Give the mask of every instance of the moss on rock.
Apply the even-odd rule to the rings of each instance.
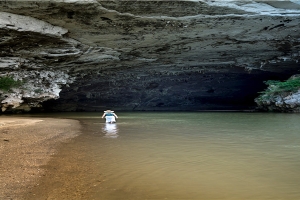
[[[0,90],[7,91],[14,87],[18,87],[22,85],[22,81],[16,80],[13,79],[15,78],[8,76],[3,76],[5,77],[0,77]]]
[[[280,81],[270,80],[265,82],[266,85],[268,85],[268,88],[262,92],[260,96],[255,99],[256,104],[257,103],[259,111],[260,110],[270,111],[293,112],[299,112],[300,110],[300,75],[295,75],[285,81]]]

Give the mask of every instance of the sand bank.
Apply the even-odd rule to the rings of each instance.
[[[56,152],[57,148],[64,143],[80,134],[80,124],[77,120],[45,118],[29,118],[0,116],[0,195],[0,199],[15,199],[13,200],[21,199],[25,191],[37,184],[40,177],[44,176],[44,169],[40,166],[44,166]]]

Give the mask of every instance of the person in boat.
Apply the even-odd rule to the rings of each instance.
[[[107,123],[116,123],[116,118],[118,118],[118,116],[113,112],[115,111],[110,110],[106,110],[102,116],[103,119],[105,116],[106,122]]]

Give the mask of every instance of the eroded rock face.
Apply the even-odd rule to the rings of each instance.
[[[282,89],[279,88],[278,85],[271,84],[268,86],[268,90],[264,92],[258,98],[254,99],[258,106],[257,109],[264,111],[288,112],[300,112],[300,89],[299,84],[295,84],[297,83],[300,77],[300,74],[294,75],[286,81],[290,81],[297,80],[293,84],[289,83],[290,87],[290,89],[292,84],[294,89],[289,91]]]
[[[299,70],[300,34],[299,26],[300,16],[299,5],[293,2],[245,1],[126,1],[77,0],[24,1],[0,1],[0,49],[0,75],[10,74],[19,80],[31,74],[28,89],[1,94],[2,110],[29,109],[33,107],[43,110],[68,111],[101,111],[108,108],[119,110],[196,110],[219,109],[250,109],[255,107],[254,99],[265,86],[262,82],[269,79],[285,80]],[[47,74],[56,74],[36,85],[32,85]],[[40,91],[39,95],[33,91]]]
[[[32,70],[17,70],[19,71],[8,72],[4,75],[9,77],[13,77],[17,80],[22,81],[22,86],[17,88],[13,88],[9,91],[2,91],[2,96],[4,96],[4,100],[1,101],[2,107],[2,112],[6,111],[7,109],[11,110],[20,111],[31,111],[32,108],[42,108],[42,102],[52,99],[58,99],[61,90],[61,86],[69,84],[73,82],[74,78],[69,77],[69,75],[62,71],[58,70],[38,70],[40,71]]]
[[[262,110],[263,111],[267,111],[286,112],[300,112],[300,91],[296,91],[298,92],[290,93],[286,93],[279,95],[274,96],[263,100],[264,99],[257,99],[256,101],[258,105],[258,109]]]

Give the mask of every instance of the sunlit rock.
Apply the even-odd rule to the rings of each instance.
[[[295,87],[296,88],[292,91],[286,91],[283,89],[279,89],[278,86],[273,85],[269,85],[269,90],[260,95],[259,97],[255,99],[256,104],[257,103],[259,111],[260,110],[269,111],[290,112],[300,112],[300,81],[297,83],[293,83],[293,87]],[[287,81],[297,78],[299,78],[299,75],[295,75],[290,78]]]

